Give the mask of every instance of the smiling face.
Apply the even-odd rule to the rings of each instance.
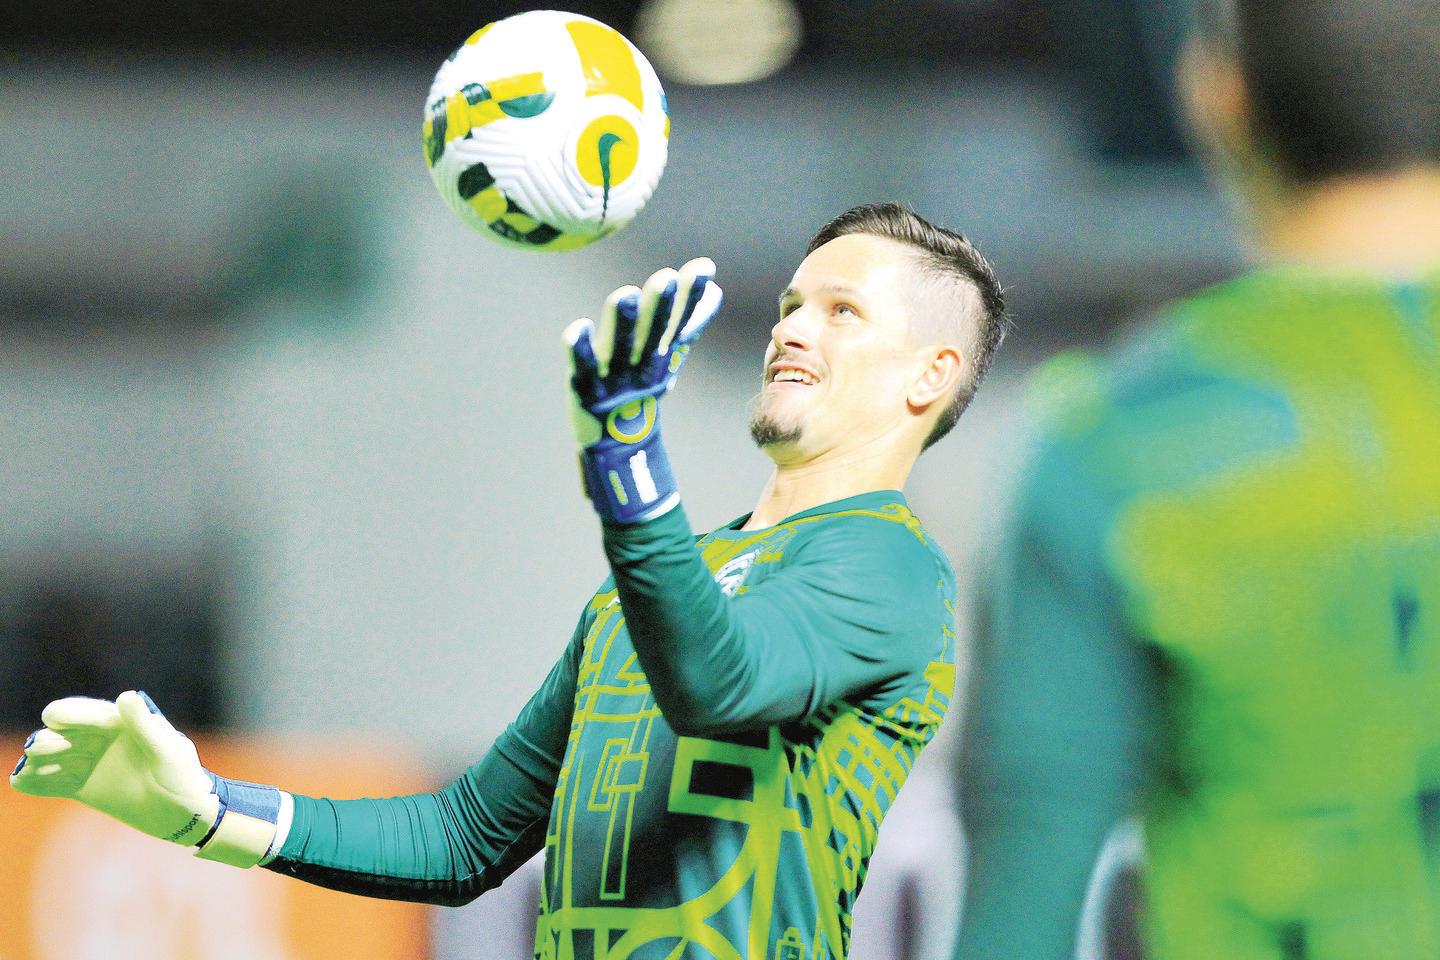
[[[851,451],[888,438],[917,453],[940,410],[966,372],[958,344],[926,341],[929,327],[918,315],[925,309],[924,281],[916,254],[904,245],[887,238],[858,233],[841,236],[819,247],[802,262],[779,301],[780,316],[765,355],[763,388],[752,404],[752,438],[779,464],[804,462],[829,453]]]

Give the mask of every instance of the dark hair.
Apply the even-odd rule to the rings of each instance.
[[[899,203],[887,202],[862,205],[849,210],[830,221],[817,232],[806,249],[807,256],[823,245],[839,237],[852,234],[866,234],[894,240],[915,250],[921,268],[938,277],[966,282],[977,291],[980,305],[973,356],[968,357],[973,375],[958,387],[921,449],[927,448],[949,433],[973,398],[1006,332],[1004,293],[990,265],[975,246],[963,235],[932,223]]]
[[[1339,176],[1396,171],[1412,165],[1440,163],[1440,4],[1433,0],[1199,0],[1195,22],[1201,38],[1236,58],[1250,98],[1256,135],[1267,154],[1289,180],[1303,187]]]

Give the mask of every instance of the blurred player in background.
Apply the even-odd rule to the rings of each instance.
[[[1037,405],[1049,409],[982,627],[960,787],[972,858],[957,957],[1050,960],[1073,955],[1077,918],[1101,841],[1121,817],[1141,813],[1146,847],[1144,933],[1148,954],[1161,960],[1343,960],[1440,957],[1440,4],[1432,0],[1239,0],[1205,3],[1182,72],[1189,110],[1245,213],[1265,267],[1171,307],[1162,320],[1104,364],[1066,357],[1042,377]]]
[[[478,764],[438,793],[382,800],[325,801],[212,776],[145,695],[129,691],[113,702],[72,697],[49,705],[10,782],[25,793],[76,798],[153,835],[199,848],[200,857],[273,871],[359,894],[451,904],[468,903],[542,848],[548,856],[535,944],[537,958],[816,960],[846,956],[852,912],[884,814],[947,710],[954,679],[954,574],[899,492],[919,454],[951,429],[982,378],[1002,333],[1002,293],[988,265],[965,239],[892,204],[853,209],[821,230],[781,298],[751,432],[776,467],[753,512],[697,539],[691,534],[659,436],[658,403],[721,297],[708,259],[613,293],[598,328],[585,319],[569,328],[574,419],[587,491],[601,518],[612,577],[587,605],[568,646],[538,692]]]

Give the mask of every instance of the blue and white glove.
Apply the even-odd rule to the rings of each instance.
[[[658,517],[679,503],[676,482],[659,435],[658,400],[671,388],[689,350],[722,303],[722,291],[714,282],[715,265],[706,257],[688,261],[678,272],[668,267],[653,274],[642,288],[624,286],[608,296],[598,329],[590,319],[579,319],[564,331],[571,358],[572,419],[578,443],[585,490],[601,519],[627,525]]]
[[[72,798],[152,836],[195,848],[199,857],[244,868],[264,860],[277,836],[277,825],[289,797],[273,787],[228,780],[209,773],[201,765],[194,744],[172,726],[146,694],[130,690],[113,701],[74,696],[51,702],[42,713],[43,727],[30,736],[9,781],[16,790],[36,796]]]

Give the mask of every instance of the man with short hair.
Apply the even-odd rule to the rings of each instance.
[[[1440,956],[1440,5],[1430,0],[1210,0],[1181,74],[1192,116],[1243,208],[1266,267],[1184,301],[1106,364],[1069,355],[1040,376],[1037,407],[1048,412],[999,566],[976,653],[961,784],[971,858],[958,959],[1051,960],[1074,955],[1077,921],[1098,850],[1115,822],[1138,812],[1146,846],[1143,940],[1155,960],[1367,960]]]
[[[52,703],[10,782],[23,792],[76,798],[159,837],[199,847],[199,855],[368,895],[457,905],[472,900],[542,848],[547,856],[535,951],[538,958],[839,960],[847,953],[851,912],[884,814],[947,710],[954,677],[953,573],[899,492],[919,454],[948,429],[973,394],[1002,333],[1002,294],[988,265],[965,239],[890,203],[852,210],[821,230],[781,298],[753,416],[752,433],[776,466],[753,512],[696,540],[685,517],[659,433],[658,403],[720,299],[709,260],[697,260],[611,294],[599,324],[581,320],[569,328],[574,420],[587,492],[601,518],[612,576],[585,608],[570,643],[540,689],[479,763],[438,793],[384,800],[325,801],[213,777],[143,694],[125,693],[115,702],[73,698]]]

